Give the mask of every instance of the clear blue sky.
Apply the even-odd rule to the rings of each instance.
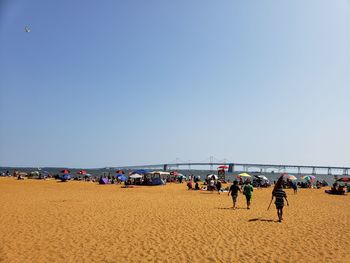
[[[350,0],[240,1],[205,1],[201,0],[157,1],[88,1],[0,0],[0,165],[35,166],[99,167],[131,164],[168,162],[176,159],[202,161],[211,156],[237,162],[343,165],[350,166]],[[26,25],[30,26],[31,33],[23,32]]]

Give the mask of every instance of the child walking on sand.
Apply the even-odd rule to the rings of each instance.
[[[236,205],[238,194],[238,192],[241,192],[240,187],[238,185],[238,181],[234,181],[234,182],[231,186],[228,193],[228,197],[229,196],[231,192],[231,194],[233,202],[233,209],[236,209]]]
[[[289,206],[288,199],[287,201],[287,196],[285,192],[282,187],[280,187],[278,188],[272,192],[272,198],[271,202],[275,197],[275,203],[277,211],[278,218],[280,223],[283,219],[283,215],[284,199],[286,200],[288,206]]]
[[[245,195],[247,204],[247,209],[250,209],[251,200],[253,191],[253,186],[251,185],[249,180],[247,180],[243,188],[243,194]]]

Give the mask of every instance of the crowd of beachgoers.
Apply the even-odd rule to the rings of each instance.
[[[23,172],[16,170],[1,172],[0,176],[7,177],[14,177],[20,180],[29,178],[38,179],[55,179],[64,182],[72,180],[78,181],[93,182],[101,184],[123,184],[123,187],[131,187],[141,185],[163,185],[167,183],[181,183],[185,182],[189,190],[213,191],[222,192],[229,192],[229,186],[223,187],[224,184],[237,182],[238,186],[243,188],[248,182],[253,187],[259,188],[262,187],[266,188],[276,185],[276,181],[271,182],[262,174],[257,174],[251,175],[245,172],[238,174],[233,181],[225,180],[225,170],[220,170],[216,173],[207,174],[204,179],[197,175],[190,174],[184,175],[177,171],[150,171],[142,169],[126,172],[128,171],[118,170],[114,172],[105,172],[101,175],[93,175],[84,170],[79,170],[73,175],[69,169],[64,169],[54,174],[41,170],[36,170],[29,172]],[[289,188],[293,189],[295,194],[301,188],[315,188],[319,189],[329,185],[325,180],[320,181],[316,180],[315,176],[302,176],[303,181],[297,181],[295,176],[284,173],[282,175],[281,187],[284,189]],[[330,190],[326,190],[325,193],[336,194],[344,194],[350,191],[348,183],[350,177],[344,177],[340,178],[334,177],[334,182]]]

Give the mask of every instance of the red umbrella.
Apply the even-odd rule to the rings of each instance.
[[[70,170],[66,169],[65,169],[60,172],[64,174],[69,174],[70,172]]]
[[[220,166],[216,169],[228,169],[229,167],[230,166],[223,165],[221,166]]]
[[[77,174],[81,175],[85,175],[88,173],[84,170],[79,170],[81,171],[77,172]]]
[[[118,170],[117,169],[116,174],[124,174],[126,173],[122,170]]]
[[[336,181],[346,182],[350,182],[350,178],[348,177],[343,177],[339,179]]]

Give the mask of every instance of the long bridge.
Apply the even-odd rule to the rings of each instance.
[[[263,164],[245,163],[211,162],[181,162],[177,163],[169,163],[159,164],[141,165],[125,166],[111,167],[108,168],[112,169],[126,169],[130,170],[141,169],[160,169],[165,171],[170,170],[190,170],[195,167],[200,168],[206,167],[207,169],[202,170],[214,170],[214,166],[221,166],[223,165],[228,166],[228,172],[233,173],[238,171],[253,172],[255,171],[263,173],[275,173],[285,172],[298,174],[329,175],[342,175],[347,176],[349,175],[350,167],[330,166],[299,165],[279,164]]]

